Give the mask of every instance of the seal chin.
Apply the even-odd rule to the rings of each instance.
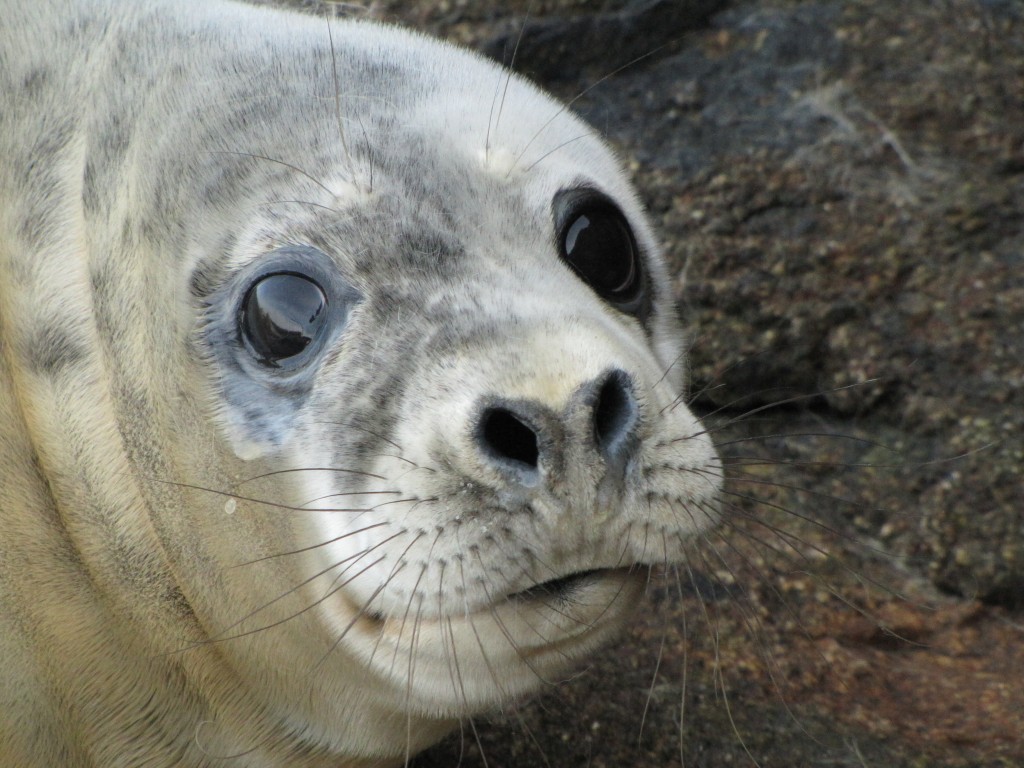
[[[462,613],[424,616],[413,610],[401,615],[372,615],[352,617],[353,603],[347,601],[340,614],[332,608],[331,622],[342,629],[340,644],[357,653],[367,665],[394,684],[400,684],[407,706],[455,718],[528,696],[545,685],[554,684],[579,666],[579,662],[618,633],[637,604],[646,580],[646,567],[587,570],[553,579],[501,597],[482,608]]]

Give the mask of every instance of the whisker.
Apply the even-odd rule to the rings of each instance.
[[[350,181],[355,183],[355,170],[354,163],[347,144],[341,109],[341,89],[337,58],[337,54],[332,31],[331,18],[327,17],[326,22],[330,54],[331,72],[334,89],[334,113],[338,138],[349,165]]]
[[[364,513],[372,510],[376,507],[362,508],[311,508],[304,506],[295,506],[253,497],[244,496],[234,493],[192,484],[154,478],[144,478],[151,482],[198,491],[228,498],[237,501],[242,501],[291,512],[297,512]]]
[[[564,141],[549,150],[536,159],[529,165],[524,168],[524,173],[528,173],[533,170],[536,166],[555,153],[567,146],[583,139],[587,138],[587,134],[581,134]]]
[[[533,0],[531,0],[520,28],[506,72],[504,80],[504,86],[501,90],[501,96],[493,123],[496,133],[501,119],[520,46],[533,5]],[[488,116],[488,121],[485,139],[485,162],[489,161],[489,154],[491,146],[491,116],[494,111],[494,99],[492,99],[491,112]],[[498,94],[495,93],[495,100]]]
[[[368,607],[387,586],[387,582],[383,582],[374,590],[333,642],[329,648],[313,667],[311,671],[317,671],[337,648],[360,619],[364,618]],[[352,579],[350,579],[322,597],[321,601],[328,599],[342,589]],[[383,560],[384,556],[368,566],[364,570],[352,577],[353,579]]]
[[[511,175],[516,166],[539,136],[557,119],[571,109],[572,105],[588,93],[619,73],[654,55],[672,43],[671,42],[660,45],[648,52],[629,61],[606,74],[584,89],[571,99],[566,102],[546,121],[541,126],[530,138],[516,157],[509,169],[507,176]]]
[[[717,688],[721,694],[724,709],[731,728],[741,748],[750,760],[752,764],[760,768],[760,764],[750,751],[740,731],[733,715],[729,699],[727,685],[723,670],[723,662],[721,650],[721,642],[717,622],[713,626],[708,612],[707,603],[701,596],[699,587],[688,564],[685,565],[690,573],[691,581],[700,600],[700,603],[710,630],[712,631],[714,658],[714,669],[713,673]],[[708,565],[703,556],[703,550],[698,550],[706,566]]]
[[[224,150],[208,150],[211,154],[215,154],[236,156],[265,161],[285,167],[301,175],[330,195],[332,199],[335,196],[333,191],[318,179],[300,167],[288,162],[258,153]]]
[[[396,663],[402,637],[404,633],[413,604],[419,592],[419,587],[429,566],[425,563],[420,567],[420,572],[410,592],[410,596],[401,620],[397,637],[395,638],[391,661],[391,668],[394,669]],[[403,553],[403,557],[398,559],[399,563],[403,561],[413,545],[420,539],[418,535],[406,548]],[[378,645],[375,646],[370,658],[371,663],[375,656]],[[397,569],[397,562],[395,567],[387,579],[388,583]],[[415,643],[411,643],[410,653],[415,652]],[[417,618],[421,609],[417,606]]]
[[[328,467],[297,467],[271,471],[260,474],[239,482],[239,486],[253,481],[286,474],[309,472],[326,472],[352,475],[385,481],[388,479],[383,476],[362,470],[356,470],[348,468]]]
[[[359,534],[381,527],[389,526],[386,522],[372,524],[308,546],[283,552],[279,552],[228,566],[229,570],[245,567],[264,562],[278,558],[291,556],[309,552]]]
[[[686,692],[689,667],[688,644],[689,633],[687,622],[687,615],[685,610],[681,610],[679,614],[682,624],[681,630],[682,644],[682,664],[680,688],[678,742],[679,758],[681,768],[685,768],[685,728]],[[675,565],[672,569],[678,594],[679,604],[683,605],[683,592],[679,567]]]
[[[324,602],[344,586],[368,570],[384,560],[385,556],[381,557],[357,573],[330,592],[301,609],[285,617],[254,629],[226,636],[221,636],[226,632],[248,620],[317,578],[327,573],[339,564],[336,564],[318,573],[257,608],[230,625],[221,632],[206,639],[184,647],[174,653],[180,653],[207,645],[218,644],[257,634],[282,625],[306,613]]]

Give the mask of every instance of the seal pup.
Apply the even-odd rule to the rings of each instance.
[[[0,660],[0,764],[22,766],[220,765],[397,766],[471,715],[510,703],[567,674],[624,625],[653,566],[677,563],[716,521],[721,468],[710,439],[684,403],[684,345],[654,234],[618,162],[594,132],[536,88],[473,54],[396,29],[223,2],[164,0],[49,0],[7,8],[0,34]]]

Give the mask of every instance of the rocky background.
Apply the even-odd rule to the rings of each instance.
[[[463,732],[415,761],[417,768],[720,766],[1024,766],[1024,4],[1018,0],[807,1],[637,0],[382,0],[351,14],[396,21],[482,50],[515,66],[558,94],[605,134],[621,153],[661,230],[692,339],[693,406],[711,423],[730,466],[727,524],[678,575],[656,583],[632,633],[580,675],[531,703],[464,726]]]

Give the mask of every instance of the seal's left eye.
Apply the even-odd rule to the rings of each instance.
[[[623,216],[611,206],[596,204],[576,211],[566,227],[562,244],[562,257],[573,270],[578,274],[604,299],[617,303],[630,303],[640,287],[640,273],[637,249],[630,229]]]
[[[276,367],[299,356],[318,336],[326,323],[328,301],[323,289],[315,282],[307,277],[292,273],[278,273],[264,276],[250,288],[241,306],[240,328],[243,336],[251,350],[264,365]]]
[[[553,199],[556,241],[561,260],[601,298],[619,310],[644,320],[650,307],[642,255],[629,222],[616,204],[603,194],[588,187],[560,191]]]

